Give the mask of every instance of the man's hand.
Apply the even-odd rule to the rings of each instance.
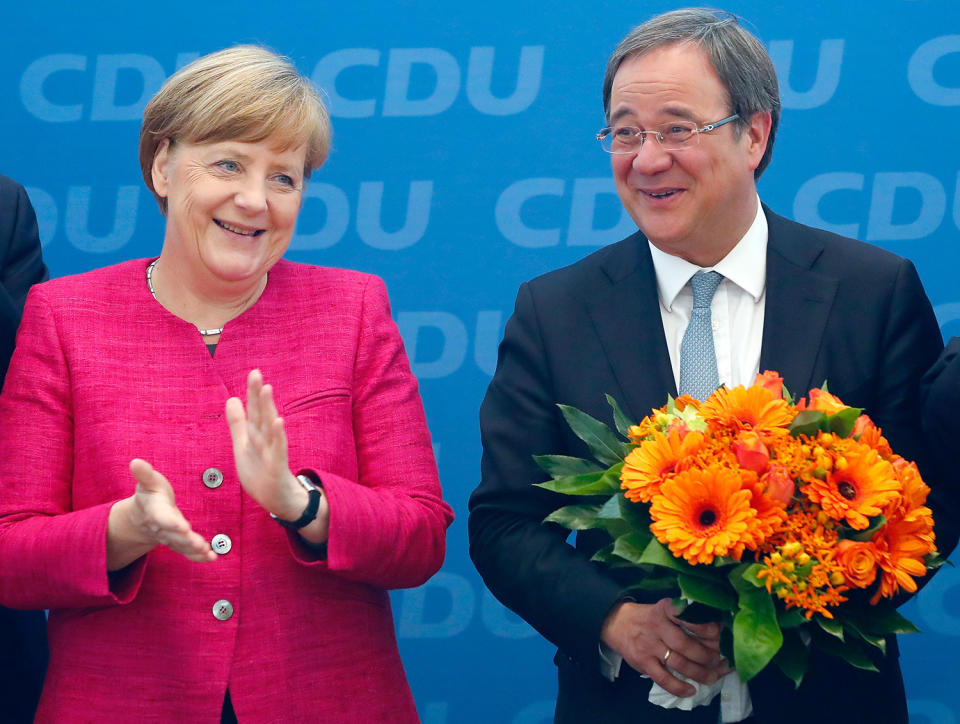
[[[636,670],[647,675],[669,693],[679,697],[693,696],[695,688],[673,675],[667,667],[684,676],[704,684],[712,684],[731,670],[719,651],[719,641],[722,625],[718,623],[702,624],[690,624],[679,619],[670,599],[665,597],[655,604],[620,603],[609,614],[602,627],[601,636],[603,642],[622,656],[625,662]]]

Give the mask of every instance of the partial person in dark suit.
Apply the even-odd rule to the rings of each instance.
[[[0,388],[13,352],[16,333],[27,292],[32,285],[48,279],[48,272],[41,258],[41,249],[35,213],[23,186],[0,174]],[[39,697],[47,662],[46,621],[42,611],[18,611],[0,607],[0,722],[18,723],[32,721]]]
[[[680,626],[663,594],[628,593],[615,573],[590,561],[590,555],[611,541],[604,531],[577,534],[576,547],[566,544],[567,531],[540,521],[565,502],[561,496],[531,486],[547,477],[532,461],[534,453],[589,454],[565,424],[555,404],[570,404],[612,424],[604,393],[612,394],[635,421],[679,392],[682,342],[693,308],[692,278],[698,271],[723,275],[710,305],[718,383],[749,386],[758,370],[777,370],[795,394],[829,381],[829,390],[851,405],[863,407],[904,457],[918,457],[917,382],[943,348],[938,326],[912,263],[880,249],[789,221],[760,203],[755,182],[769,162],[781,109],[775,69],[761,43],[726,13],[687,9],[661,15],[636,28],[621,42],[608,63],[602,96],[608,124],[597,136],[609,156],[619,197],[641,231],[570,266],[522,284],[499,351],[498,366],[480,411],[483,445],[482,482],[470,499],[471,556],[492,593],[558,647],[559,688],[556,722],[717,722],[719,701],[687,712],[648,704],[651,679],[676,696],[690,696],[694,690],[665,667],[699,682],[712,683],[729,671],[718,651],[719,624]],[[754,722],[908,721],[895,639],[879,673],[868,673],[815,653],[799,690],[774,668],[750,682]]]

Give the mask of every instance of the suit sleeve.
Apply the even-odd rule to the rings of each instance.
[[[48,279],[48,273],[41,257],[41,247],[35,213],[23,187],[5,179],[0,179],[0,183],[10,187],[11,193],[3,195],[0,211],[0,386],[12,354],[15,335],[27,293],[31,285]]]
[[[956,412],[960,403],[960,338],[955,337],[950,342],[937,361],[924,378],[922,384],[922,424],[928,465],[932,472],[931,494],[938,548],[943,555],[948,555],[955,546],[960,525],[960,473],[955,452],[957,440],[960,435],[960,421]]]
[[[546,515],[565,504],[563,497],[531,485],[547,478],[531,459],[534,454],[563,452],[562,419],[558,412],[534,297],[527,283],[520,288],[514,314],[508,322],[500,349],[497,368],[479,412],[483,447],[481,483],[470,498],[469,528],[471,556],[484,581],[497,598],[559,647],[564,654],[599,672],[599,639],[603,621],[623,590],[583,553],[565,542],[569,531],[541,523]]]
[[[144,557],[112,578],[106,571],[106,527],[111,502],[79,510],[73,510],[73,393],[69,365],[60,343],[55,311],[44,297],[42,285],[30,291],[7,381],[0,399],[0,603],[15,608],[58,608],[100,606],[129,602],[135,595],[143,575]]]
[[[329,537],[325,561],[309,555],[302,545],[294,545],[294,553],[303,563],[325,567],[342,577],[384,588],[401,588],[421,585],[441,567],[444,558],[446,530],[454,518],[451,508],[442,499],[434,455],[416,379],[411,372],[400,335],[391,317],[385,286],[379,278],[371,277],[364,291],[362,320],[354,367],[353,421],[359,472],[356,482],[323,470],[312,471],[321,481],[330,506]]]
[[[934,513],[938,549],[945,556],[955,547],[958,537],[956,484],[941,455],[943,442],[950,450],[955,444],[955,436],[948,442],[939,438],[945,428],[935,429],[939,410],[923,409],[920,381],[935,362],[943,347],[939,326],[913,264],[903,260],[891,296],[888,319],[881,347],[882,356],[877,388],[873,393],[874,403],[868,413],[882,429],[896,452],[908,459],[917,461],[925,480],[932,489],[927,501]],[[952,384],[945,379],[941,389]],[[952,394],[957,399],[960,386]]]

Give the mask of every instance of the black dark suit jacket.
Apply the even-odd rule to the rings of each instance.
[[[0,174],[0,387],[14,348],[15,336],[28,290],[33,284],[47,279],[48,272],[41,258],[41,250],[35,213],[22,186]],[[39,697],[47,662],[46,623],[43,612],[16,611],[0,607],[0,722],[7,724],[32,721]]]
[[[530,457],[542,453],[588,454],[557,413],[556,403],[571,404],[606,422],[613,421],[603,393],[612,394],[636,422],[676,392],[661,320],[654,269],[645,237],[639,232],[576,263],[523,284],[499,351],[498,366],[480,411],[483,442],[482,482],[470,499],[471,556],[492,593],[558,646],[559,688],[556,722],[717,722],[717,704],[688,713],[664,710],[646,703],[650,683],[624,664],[619,678],[611,684],[599,675],[598,644],[602,622],[624,589],[610,573],[588,560],[591,554],[610,539],[598,530],[579,534],[575,548],[565,543],[566,531],[540,523],[549,512],[564,504],[562,497],[530,485],[546,478]],[[765,209],[769,228],[765,315],[760,368],[780,371],[789,390],[801,394],[824,382],[848,404],[864,407],[904,457],[918,458],[917,383],[942,349],[940,330],[912,263],[877,248],[792,222]],[[832,659],[816,657],[798,693],[777,670],[764,672],[750,684],[757,719],[772,722],[855,721],[873,716],[876,722],[906,721],[905,701],[895,644],[881,674],[867,674]]]

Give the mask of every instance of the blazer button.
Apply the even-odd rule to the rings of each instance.
[[[234,607],[228,600],[222,599],[216,602],[213,607],[213,614],[216,619],[221,621],[225,621],[231,618],[234,612]]]
[[[209,488],[214,489],[219,487],[223,482],[223,474],[219,469],[212,467],[205,470],[202,475],[203,483]]]
[[[222,555],[229,553],[232,548],[232,541],[226,534],[216,534],[211,541],[211,547],[217,554]]]

